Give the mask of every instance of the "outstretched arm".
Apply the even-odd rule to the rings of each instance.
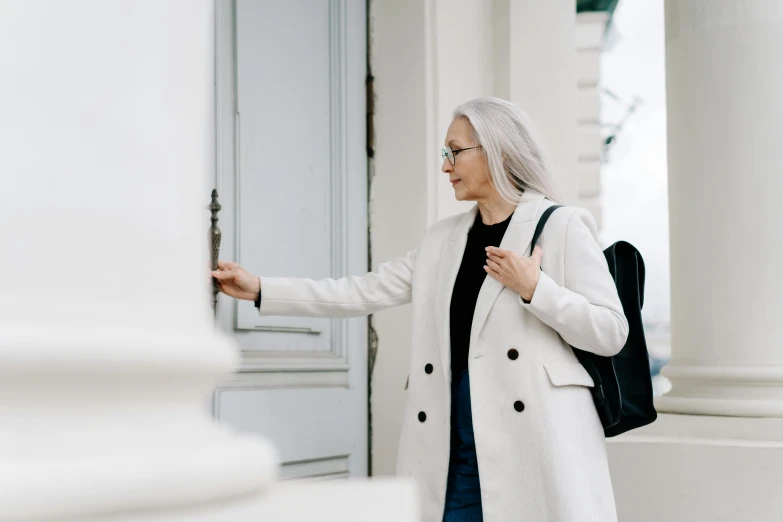
[[[324,317],[355,317],[369,314],[382,309],[410,302],[413,270],[417,250],[412,250],[405,255],[381,264],[376,271],[360,276],[349,276],[338,279],[326,278],[322,279],[265,277],[260,280],[261,304],[259,311],[261,315]],[[236,264],[224,263],[225,268],[212,273],[219,283],[222,292],[241,299],[256,300],[260,281]]]

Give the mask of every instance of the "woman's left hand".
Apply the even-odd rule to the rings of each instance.
[[[525,257],[515,252],[490,246],[486,248],[488,259],[484,268],[487,273],[505,286],[517,292],[526,301],[531,301],[539,279],[540,269],[543,253],[542,249],[537,245],[533,251],[531,257]]]

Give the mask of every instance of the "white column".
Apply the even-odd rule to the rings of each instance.
[[[210,312],[207,243],[209,185],[214,166],[213,0],[140,0],[4,1],[0,1],[0,66],[5,80],[0,84],[0,246],[0,297],[0,521],[214,522],[275,520],[416,521],[417,515],[413,484],[401,482],[313,485],[276,485],[277,457],[273,448],[260,438],[240,435],[216,425],[207,412],[207,399],[217,378],[236,366],[237,356],[233,342],[215,332]]]
[[[781,145],[783,137],[783,13],[778,0],[703,2],[666,0],[666,37],[673,362],[662,372],[673,381],[673,391],[656,401],[660,419],[651,425],[610,441],[609,454],[620,519],[638,522],[710,520],[778,521],[783,510],[781,471],[783,467],[783,353],[777,341],[783,309],[783,279],[780,274],[783,227],[779,210],[783,189]]]
[[[213,30],[212,1],[131,2],[94,0],[66,2],[3,2],[0,6],[0,63],[5,77],[0,98],[3,188],[0,192],[1,231],[0,338],[0,519],[31,520],[91,516],[115,511],[177,507],[197,502],[208,503],[262,491],[276,476],[276,458],[273,449],[260,440],[237,436],[214,425],[204,406],[215,379],[233,367],[236,357],[232,343],[214,333],[209,314],[206,236],[207,177],[211,174],[213,142]]]
[[[571,0],[531,1],[496,0],[494,16],[496,31],[493,35],[495,55],[495,91],[497,96],[508,99],[522,108],[535,123],[541,137],[542,145],[553,168],[553,172],[562,200],[568,204],[578,203],[577,150],[577,81],[575,45],[576,2]]]
[[[668,135],[672,313],[672,362],[663,372],[672,382],[673,390],[658,403],[665,412],[758,417],[783,417],[783,350],[777,341],[783,310],[783,278],[781,274],[783,247],[783,220],[780,215],[783,187],[781,144],[783,140],[783,14],[778,0],[711,2],[697,8],[692,2],[668,1],[666,7]]]

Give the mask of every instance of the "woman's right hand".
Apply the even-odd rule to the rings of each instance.
[[[228,295],[237,299],[255,301],[258,296],[260,288],[260,279],[250,273],[238,264],[218,260],[218,270],[210,272],[212,276],[216,279],[220,291]]]

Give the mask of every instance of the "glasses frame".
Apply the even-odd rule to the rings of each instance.
[[[441,150],[441,155],[443,159],[448,159],[452,166],[455,166],[456,161],[456,157],[460,152],[475,149],[483,147],[480,145],[478,146],[465,148],[453,150],[447,146]]]

